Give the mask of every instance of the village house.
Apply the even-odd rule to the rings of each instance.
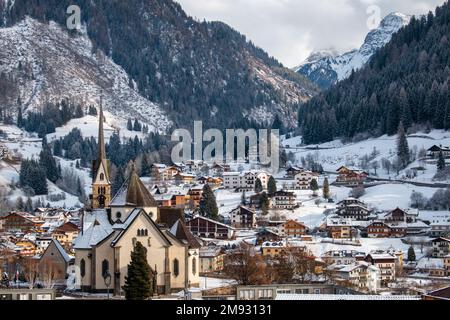
[[[256,212],[253,210],[245,206],[240,205],[239,207],[235,209],[230,212],[231,221],[231,225],[233,228],[242,229],[252,229],[256,228]]]
[[[271,242],[270,241],[262,243],[261,248],[261,252],[263,256],[266,256],[275,257],[280,255],[286,247],[286,243],[283,241],[275,242]]]
[[[378,250],[370,253],[366,256],[365,261],[379,268],[380,272],[380,280],[382,285],[384,286],[388,283],[394,281],[396,276],[397,257],[393,254],[382,250]]]
[[[338,176],[336,179],[335,184],[339,185],[352,186],[357,186],[364,183],[368,176],[368,173],[364,171],[356,169],[351,169],[344,166],[343,166],[338,169],[337,170]]]
[[[274,192],[274,193],[269,195],[272,200],[272,208],[275,209],[292,209],[297,206],[296,199],[296,195],[295,193],[282,190]]]
[[[444,262],[444,258],[435,258],[423,257],[417,261],[417,264],[416,269],[421,273],[425,273],[433,277],[443,277],[447,276]]]
[[[368,220],[370,215],[370,211],[366,205],[366,204],[359,200],[354,198],[348,198],[341,201],[337,204],[336,214],[344,218],[350,218],[354,220]]]
[[[151,176],[157,181],[163,181],[164,179],[164,173],[167,166],[164,164],[153,163],[150,168],[151,172]]]
[[[22,256],[26,256],[28,257],[36,255],[37,251],[37,246],[35,242],[31,240],[23,238],[15,242],[15,246],[17,247],[19,255]]]
[[[327,270],[333,274],[333,280],[338,284],[346,286],[350,286],[356,289],[361,290],[365,290],[371,293],[376,293],[380,286],[380,269],[375,266],[363,261],[359,261],[351,264],[334,264],[327,267]]]
[[[427,152],[427,157],[432,159],[436,159],[440,156],[439,155],[441,151],[443,155],[445,158],[450,158],[450,147],[439,145],[441,146],[434,145],[428,149]]]
[[[269,227],[260,227],[262,228],[258,228],[256,235],[256,245],[260,245],[265,242],[277,242],[282,241],[284,237],[279,233],[277,229]]]
[[[58,227],[54,230],[52,234],[54,239],[56,239],[60,244],[64,246],[67,244],[67,245],[71,245],[76,237],[77,237],[79,233],[79,229],[77,225],[76,225],[71,222],[67,222]]]
[[[432,248],[432,257],[437,258],[442,258],[446,256],[450,253],[450,239],[442,237],[441,237],[431,240]]]
[[[200,264],[200,273],[204,274],[212,272],[219,272],[223,270],[224,266],[224,260],[225,254],[220,247],[212,246],[207,247],[201,247],[199,252]]]
[[[294,186],[296,190],[309,190],[312,180],[315,179],[317,180],[318,176],[319,175],[310,171],[302,171],[294,175],[294,178],[295,182]]]
[[[219,177],[221,176],[225,173],[230,171],[230,166],[227,164],[221,164],[215,163],[211,166],[210,170],[210,174],[211,174],[214,176]]]
[[[232,227],[223,223],[201,216],[197,215],[192,219],[186,222],[186,224],[189,229],[194,235],[202,238],[225,239],[230,239],[234,238],[235,233],[235,229]]]
[[[254,194],[249,197],[249,202],[248,206],[255,209],[261,209],[261,199],[262,193],[256,193],[258,194]],[[269,206],[269,207],[273,207],[273,198],[272,198],[268,196]]]
[[[286,168],[286,173],[285,177],[288,178],[293,178],[299,174],[305,171],[305,169],[303,168],[298,167],[294,166],[292,166],[287,169]]]
[[[198,208],[200,204],[201,199],[203,194],[203,187],[201,186],[195,186],[191,188],[190,188],[187,194],[187,202],[192,204],[195,208]]]
[[[241,173],[237,172],[225,172],[223,175],[223,185],[225,189],[235,189],[241,191],[250,191],[254,190],[256,180],[260,179],[263,189],[267,189],[267,187],[269,176],[266,172],[257,170],[251,170],[249,171],[245,171]]]
[[[341,218],[328,218],[326,222],[326,228],[328,232],[330,237],[334,239],[348,239],[355,238],[356,234],[356,230],[353,228],[351,219]]]
[[[364,252],[360,252],[353,250],[331,250],[333,251],[328,251],[324,253],[321,257],[321,258],[325,263],[329,265],[333,264],[338,265],[342,265],[340,264],[346,265],[353,264],[358,261],[364,261],[366,255]]]
[[[413,223],[417,222],[418,216],[419,214],[418,209],[409,209],[403,210],[397,207],[397,208],[389,212],[383,216],[383,220],[388,223],[393,222],[400,222]]]
[[[433,216],[431,219],[430,223],[430,227],[431,227],[429,231],[430,236],[435,237],[449,237],[450,235],[450,215],[442,215],[438,216]]]
[[[307,228],[303,223],[292,220],[287,220],[281,227],[281,233],[286,236],[289,237],[296,238],[300,238],[306,234]]]
[[[195,183],[196,177],[194,174],[184,173],[180,173],[177,173],[173,178],[177,184],[191,184]]]
[[[37,254],[42,254],[48,246],[53,240],[54,239],[50,236],[46,236],[48,237],[36,237],[35,242],[35,243],[37,247],[36,252],[37,250]]]
[[[58,240],[53,239],[47,247],[44,252],[39,259],[39,269],[41,274],[47,275],[53,277],[52,281],[58,284],[64,285],[67,277],[67,272],[69,265],[74,263],[74,257],[67,254],[63,247]]]
[[[391,229],[387,224],[382,221],[373,221],[367,228],[367,233],[369,238],[388,238],[394,235]],[[403,229],[401,230],[397,230],[399,237],[402,237],[406,235],[406,231],[407,230]]]
[[[1,218],[2,222],[2,232],[28,232],[34,229],[38,229],[44,222],[37,217],[31,214],[23,212],[10,212],[6,217]]]

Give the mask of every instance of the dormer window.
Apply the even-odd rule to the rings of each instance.
[[[104,173],[101,173],[100,176],[100,180],[103,181],[104,181],[105,178]]]

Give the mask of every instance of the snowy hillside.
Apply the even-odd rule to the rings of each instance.
[[[393,34],[405,25],[409,23],[411,17],[398,13],[391,13],[382,20],[379,27],[371,31],[366,37],[363,45],[358,49],[339,55],[333,50],[324,50],[312,53],[310,57],[294,70],[306,76],[321,87],[326,88],[350,76],[352,70],[357,70],[366,64],[376,51],[388,43],[391,39]]]
[[[34,134],[30,134],[15,126],[9,125],[1,125],[1,130],[7,135],[7,139],[1,141],[1,144],[6,147],[10,153],[22,159],[39,159],[39,154],[42,149],[42,140]],[[6,196],[10,203],[14,203],[19,196],[26,200],[27,196],[23,190],[17,187],[19,180],[20,163],[11,163],[0,160],[0,188],[2,192],[5,192]],[[39,199],[43,205],[49,204],[53,207],[78,208],[83,207],[77,196],[74,195],[75,191],[69,193],[64,191],[56,185],[47,180],[48,188],[48,195],[30,197],[35,204]],[[65,159],[57,158],[57,162],[61,165],[62,171],[71,171],[79,178],[81,183],[85,188],[85,193],[89,194],[90,182],[89,170],[76,169],[75,165],[75,161],[70,161]]]
[[[383,136],[362,141],[355,143],[343,144],[340,140],[336,140],[318,145],[302,146],[300,136],[295,137],[282,141],[285,147],[287,152],[292,152],[298,161],[308,154],[314,155],[322,165],[325,171],[334,172],[342,165],[359,167],[362,156],[368,155],[369,157],[376,149],[376,154],[370,162],[377,161],[380,166],[377,170],[376,176],[380,178],[408,180],[418,182],[430,182],[436,173],[436,162],[433,160],[425,160],[417,159],[405,169],[400,171],[399,175],[392,171],[388,172],[381,167],[381,163],[382,159],[387,159],[392,163],[396,157],[396,136],[391,136],[383,135]],[[450,145],[450,132],[442,130],[434,130],[429,133],[419,133],[408,135],[408,142],[410,150],[418,154],[421,149],[427,149],[435,145]],[[424,170],[417,171],[417,176],[413,178],[406,177],[409,169],[423,166]],[[370,167],[366,169],[373,175],[375,175],[374,169]]]
[[[20,97],[25,110],[39,109],[48,101],[56,102],[66,98],[89,105],[98,105],[102,90],[104,108],[120,121],[124,121],[131,116],[149,125],[149,131],[163,130],[171,124],[166,115],[159,106],[147,100],[138,93],[126,72],[109,58],[100,53],[94,55],[92,44],[84,31],[82,35],[69,35],[67,31],[55,23],[43,24],[31,18],[27,18],[13,27],[0,29],[0,73],[4,73],[14,78],[13,88],[7,92],[6,99],[12,107]]]

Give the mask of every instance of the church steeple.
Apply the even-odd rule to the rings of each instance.
[[[105,148],[103,123],[104,119],[102,101],[102,97],[100,101],[99,121],[98,144],[98,155],[97,159],[93,161],[93,166],[92,168],[93,172],[92,195],[92,209],[106,208],[110,206],[111,196],[111,184],[109,172],[109,161],[106,157],[106,152]]]
[[[104,138],[104,134],[103,123],[104,119],[102,101],[102,96],[100,102],[99,122],[98,142],[98,156],[97,161],[101,161],[106,159],[106,155]]]

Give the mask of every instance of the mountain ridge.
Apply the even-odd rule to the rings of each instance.
[[[256,47],[238,32],[221,22],[197,22],[186,14],[178,4],[170,0],[130,0],[125,3],[118,0],[73,0],[49,0],[43,3],[37,0],[0,1],[3,18],[0,22],[1,27],[12,27],[28,16],[45,24],[55,20],[60,26],[65,26],[65,9],[73,3],[81,7],[82,23],[92,44],[92,52],[101,51],[128,74],[131,87],[145,99],[161,108],[174,126],[191,127],[193,120],[202,120],[205,126],[223,129],[236,126],[269,125],[278,114],[287,127],[294,127],[299,104],[307,101],[319,91],[308,79],[287,69],[261,49]],[[266,109],[268,113],[261,118],[254,110]],[[68,31],[73,36],[77,35],[75,31]]]
[[[356,49],[340,54],[331,50],[325,50],[313,52],[304,62],[293,70],[306,76],[320,87],[326,89],[340,81],[348,78],[353,70],[357,70],[364,66],[370,59],[374,53],[389,42],[393,34],[408,23],[411,17],[397,12],[393,12],[388,15],[381,21],[379,26],[368,33],[365,38],[364,42],[360,48]]]

